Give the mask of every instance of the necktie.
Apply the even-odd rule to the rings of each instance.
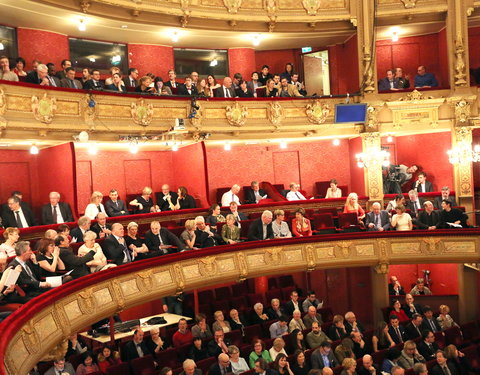
[[[139,357],[143,357],[144,355],[143,351],[140,344],[136,344],[137,350]]]
[[[101,206],[99,205],[97,206],[98,212],[102,212]]]
[[[16,216],[17,226],[19,228],[23,228],[22,222],[19,214],[20,211],[15,211]]]
[[[375,216],[375,226],[378,227],[380,226],[379,220],[379,216],[377,213]]]
[[[400,343],[404,341],[403,340],[402,336],[398,327],[396,327],[395,330],[397,335],[399,339],[399,341]]]
[[[52,86],[56,87],[56,85],[54,80],[51,76],[47,77],[49,78],[50,84]]]
[[[29,275],[30,278],[36,281],[37,281],[36,277],[33,274],[33,273],[29,267],[25,262],[23,266],[23,267],[28,275]]]
[[[57,224],[57,209],[56,211],[57,206],[53,206],[53,213],[52,211],[53,219],[53,223],[56,224]]]
[[[75,88],[75,86],[73,80],[69,80],[71,79],[67,80],[69,81],[69,84],[70,88]]]
[[[235,200],[235,196],[232,192],[232,202],[236,201]]]
[[[432,328],[432,331],[435,332],[437,331],[436,327],[433,321],[434,320],[429,320],[430,324]]]
[[[173,82],[171,82],[172,87],[175,88],[176,88],[176,84],[174,80]]]
[[[225,87],[225,97],[229,98],[230,96],[229,90]]]
[[[131,80],[131,86],[134,87],[135,87],[135,82],[132,78]]]
[[[442,367],[442,369],[445,375],[451,375],[450,371],[446,365]]]
[[[295,193],[296,197],[300,200],[301,199],[298,193]]]
[[[164,245],[164,243],[163,242],[160,234],[158,234],[159,242],[160,240],[160,245]]]

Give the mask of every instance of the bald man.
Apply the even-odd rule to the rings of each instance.
[[[124,228],[122,224],[118,223],[113,223],[111,229],[111,234],[106,237],[102,247],[106,256],[108,260],[112,261],[114,264],[119,265],[132,262],[136,256],[136,251],[131,251],[127,246],[124,237]]]
[[[230,190],[222,195],[221,204],[221,206],[226,207],[231,206],[229,205],[233,202],[237,203],[237,205],[240,205],[240,201],[238,195],[238,194],[240,190],[240,186],[238,184],[234,184]]]
[[[362,366],[358,367],[356,371],[358,375],[381,375],[381,373],[377,366],[373,362],[372,356],[368,354],[367,354],[362,357]]]
[[[223,83],[223,85],[214,90],[214,97],[230,98],[234,98],[236,95],[234,89],[232,85],[232,79],[229,77],[225,77]]]
[[[208,372],[209,375],[225,375],[232,372],[232,369],[230,361],[228,354],[222,353],[218,355],[218,361],[211,366]]]
[[[379,202],[372,203],[371,211],[366,214],[365,223],[367,230],[372,231],[385,231],[390,229],[390,218],[387,211],[381,209],[381,206]]]

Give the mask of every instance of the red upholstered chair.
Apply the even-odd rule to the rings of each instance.
[[[225,338],[230,340],[231,344],[236,346],[239,347],[243,344],[243,337],[241,331],[242,330],[234,330],[225,334]]]
[[[258,293],[251,293],[247,295],[247,298],[250,306],[253,308],[254,304],[255,304],[258,302],[262,303],[264,306],[264,311],[266,311],[265,300],[262,294]]]
[[[252,214],[251,212],[249,216],[251,220],[257,219],[261,217],[262,216],[262,212],[253,212]]]
[[[333,207],[329,207],[331,208],[319,208],[318,211],[319,214],[327,213],[331,213],[331,214],[334,219],[337,218],[338,218],[338,212],[337,208]]]
[[[313,224],[312,229],[317,233],[325,234],[336,233],[336,228],[334,222],[333,217],[331,213],[321,213],[317,214],[313,214]]]
[[[473,369],[477,370],[476,374],[480,368],[480,355],[479,350],[480,352],[480,346],[476,345],[472,345],[462,349],[462,351],[465,355]]]
[[[174,348],[170,348],[156,353],[156,362],[160,364],[162,368],[163,367],[168,367],[175,368],[182,364],[178,364],[177,350]],[[172,336],[167,336],[170,337]]]
[[[49,369],[53,366],[53,361],[49,361],[47,362],[39,362],[37,365],[37,369],[40,375],[43,375]]]
[[[222,188],[217,188],[216,195],[216,202],[219,204],[221,204],[222,197],[224,193],[228,192],[231,188],[232,187],[224,187]]]
[[[216,311],[221,311],[224,313],[225,317],[228,317],[228,313],[230,309],[230,305],[229,300],[225,299],[221,300],[220,299],[216,299],[213,303],[213,310]]]
[[[215,295],[217,300],[222,299],[230,299],[232,295],[231,294],[230,287],[226,286],[228,287],[223,287],[215,288]],[[217,223],[217,227],[218,229],[218,224],[224,224],[222,223]]]
[[[339,216],[339,227],[345,231],[360,231],[360,227],[358,224],[358,218],[356,213],[340,213]]]
[[[279,286],[280,288],[284,288],[290,286],[295,286],[295,283],[292,275],[284,275],[279,277]]]
[[[123,362],[117,365],[114,365],[108,368],[106,372],[106,375],[129,375],[130,373],[130,367],[128,363]]]
[[[250,224],[255,220],[248,219],[250,220],[245,220],[241,221],[241,226],[240,237],[246,239],[248,236],[248,232]]]
[[[252,342],[254,339],[263,337],[263,333],[260,324],[256,324],[254,325],[248,326],[244,328],[246,342]]]
[[[231,307],[236,309],[239,310],[244,311],[250,308],[249,307],[247,300],[247,299],[245,296],[239,295],[241,296],[233,297],[230,299],[230,303]]]
[[[207,373],[209,369],[217,360],[215,357],[211,357],[197,362],[197,369],[198,367],[201,371],[202,369],[202,373],[205,374]]]
[[[446,346],[446,344],[445,337],[442,332],[435,332],[434,334],[435,338],[435,342],[438,344],[439,348],[439,349],[443,350]]]
[[[275,298],[279,299],[281,302],[282,298],[282,290],[280,289],[271,289],[267,291],[266,290],[265,295],[267,304],[270,304],[271,300]]]
[[[284,184],[272,184],[273,187],[279,192],[280,192],[285,189]]]
[[[374,363],[381,366],[382,365],[386,354],[388,350],[389,349],[384,349],[386,350],[381,350],[377,352],[372,353],[372,358]]]
[[[329,307],[324,307],[320,309],[319,308],[318,312],[321,316],[324,323],[331,322],[333,321],[333,315],[334,317],[333,310]]]
[[[206,304],[213,303],[213,302],[215,299],[213,292],[213,290],[204,290],[198,292],[198,298],[199,304]]]
[[[462,333],[459,327],[453,327],[444,331],[445,337],[445,338],[447,345],[454,344],[457,348],[461,348],[466,346],[470,343],[469,342],[465,342],[463,339]]]
[[[296,288],[295,286],[286,286],[281,289],[282,293],[282,300],[284,301],[288,301],[290,300],[290,296],[293,291],[297,289]]]
[[[268,289],[278,289],[278,281],[276,277],[270,277],[268,280]]]
[[[469,340],[475,342],[476,342],[480,341],[480,330],[475,321],[471,321],[460,325],[461,331],[462,331],[464,340]]]
[[[343,370],[343,366],[336,366],[336,367],[332,369],[334,374],[335,375],[340,375]]]
[[[327,190],[330,186],[330,181],[317,181],[319,182],[315,182],[316,190],[317,195],[321,198],[324,198],[326,195]]]
[[[146,356],[134,359],[131,362],[132,375],[156,375],[155,365],[154,364],[153,357],[150,355],[146,355]]]
[[[237,283],[239,284],[235,284],[231,285],[232,295],[235,296],[244,296],[248,294],[249,292],[247,283]]]

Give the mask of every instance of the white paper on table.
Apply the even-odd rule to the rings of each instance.
[[[5,280],[5,285],[8,287],[12,285],[15,285],[19,277],[20,273],[14,269],[12,269],[9,273],[9,274],[6,281]]]
[[[49,276],[51,277],[46,277],[46,282],[50,284],[52,288],[57,287],[62,285],[62,276]]]

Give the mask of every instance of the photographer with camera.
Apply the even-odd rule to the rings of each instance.
[[[401,164],[399,165],[390,165],[389,167],[385,168],[383,172],[384,176],[384,194],[401,194],[402,190],[401,188],[403,184],[404,184],[412,179],[414,173],[418,170],[418,166],[415,164],[409,167],[405,165]]]

